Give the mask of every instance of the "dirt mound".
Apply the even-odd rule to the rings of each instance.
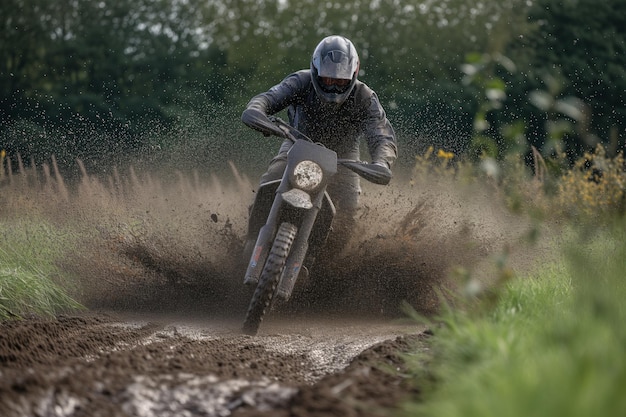
[[[359,354],[343,371],[328,375],[313,385],[300,386],[294,396],[281,408],[269,410],[262,410],[252,407],[241,407],[233,413],[233,417],[287,417],[291,416],[312,417],[349,417],[353,416],[368,417],[378,417],[390,414],[390,410],[397,410],[404,400],[417,397],[420,391],[413,381],[403,376],[406,366],[402,355],[419,347],[421,341],[427,338],[427,334],[405,336],[379,343]]]

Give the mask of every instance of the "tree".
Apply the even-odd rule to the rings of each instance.
[[[582,96],[594,110],[590,126],[599,137],[613,126],[623,133],[625,104],[620,101],[625,85],[624,30],[618,17],[626,6],[622,0],[610,0],[597,4],[591,0],[485,0],[473,3],[462,0],[356,0],[320,2],[313,0],[154,0],[6,0],[0,3],[0,52],[0,148],[44,158],[54,151],[60,161],[73,162],[73,158],[136,151],[161,132],[175,144],[176,134],[186,131],[190,117],[219,109],[235,120],[251,96],[271,87],[289,73],[308,66],[314,46],[327,34],[344,34],[354,42],[361,57],[361,79],[377,91],[403,143],[404,155],[411,160],[424,140],[458,153],[466,150],[473,132],[474,116],[485,102],[485,90],[467,82],[461,69],[470,53],[490,57],[478,62],[497,62],[495,57],[506,55],[519,66],[515,75],[505,76],[496,65],[483,68],[481,75],[507,81],[504,108],[488,115],[494,137],[498,134],[497,126],[519,118],[531,118],[531,126],[540,126],[542,116],[527,105],[529,92],[542,86],[543,75],[558,67],[565,88],[558,94]],[[533,7],[530,21],[526,19],[529,5]],[[532,128],[540,139],[539,128]],[[212,123],[203,117],[201,124]]]
[[[21,153],[23,157],[40,160],[55,152],[60,162],[72,162],[75,157],[96,158],[129,151],[141,146],[144,131],[173,123],[183,107],[198,103],[191,96],[201,94],[218,100],[226,96],[218,77],[212,74],[213,67],[200,64],[204,60],[221,56],[213,45],[201,46],[197,30],[212,8],[198,7],[199,1],[183,2],[164,0],[66,0],[55,2],[44,0],[9,0],[0,6],[5,31],[0,36],[0,44],[7,57],[0,62],[0,87],[3,93],[0,103],[0,146],[12,154]]]
[[[592,0],[537,0],[531,9],[530,18],[536,29],[525,38],[511,45],[511,55],[517,57],[521,72],[515,80],[516,94],[521,100],[536,88],[549,91],[558,99],[570,96],[579,98],[588,105],[589,117],[579,121],[577,134],[568,136],[568,148],[571,154],[579,154],[585,150],[594,148],[597,141],[603,141],[613,152],[624,147],[626,127],[626,106],[624,102],[624,92],[626,88],[626,28],[623,17],[626,13],[626,2],[619,0],[607,0],[600,2]],[[539,148],[545,135],[537,133],[535,145]],[[527,109],[527,115],[534,113]],[[540,117],[530,116],[541,121]]]

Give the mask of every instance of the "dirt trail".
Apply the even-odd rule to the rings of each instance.
[[[398,376],[383,370],[384,366],[400,367],[401,363],[398,354],[417,339],[422,329],[417,326],[387,322],[299,322],[274,321],[259,337],[241,336],[237,323],[224,321],[214,322],[159,318],[133,317],[91,313],[83,316],[63,316],[53,320],[35,319],[0,323],[0,415],[7,417],[30,416],[151,416],[350,415],[373,415],[363,409],[392,406],[391,399],[398,400],[411,393],[411,387]]]

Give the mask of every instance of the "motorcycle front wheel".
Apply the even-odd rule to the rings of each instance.
[[[256,335],[265,314],[270,308],[282,273],[293,242],[297,233],[297,227],[290,223],[284,222],[280,226],[276,234],[273,244],[253,295],[243,325],[243,333],[250,335]]]

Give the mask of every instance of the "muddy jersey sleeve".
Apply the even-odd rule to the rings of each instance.
[[[363,94],[363,104],[366,108],[366,119],[364,122],[364,134],[373,163],[381,163],[386,165],[391,169],[397,158],[397,143],[394,130],[391,124],[387,118],[384,110],[376,94],[367,87],[363,86],[367,90]]]
[[[249,102],[241,116],[241,120],[245,125],[261,132],[265,135],[275,135],[281,137],[285,134],[271,122],[267,116],[277,113],[288,105],[292,99],[297,84],[293,79],[293,75],[286,78],[280,83],[271,88],[267,92],[256,95]]]
[[[251,109],[259,111],[266,115],[271,115],[277,113],[297,101],[304,93],[306,85],[305,71],[299,71],[288,76],[283,80],[265,92],[252,97],[243,113]]]

